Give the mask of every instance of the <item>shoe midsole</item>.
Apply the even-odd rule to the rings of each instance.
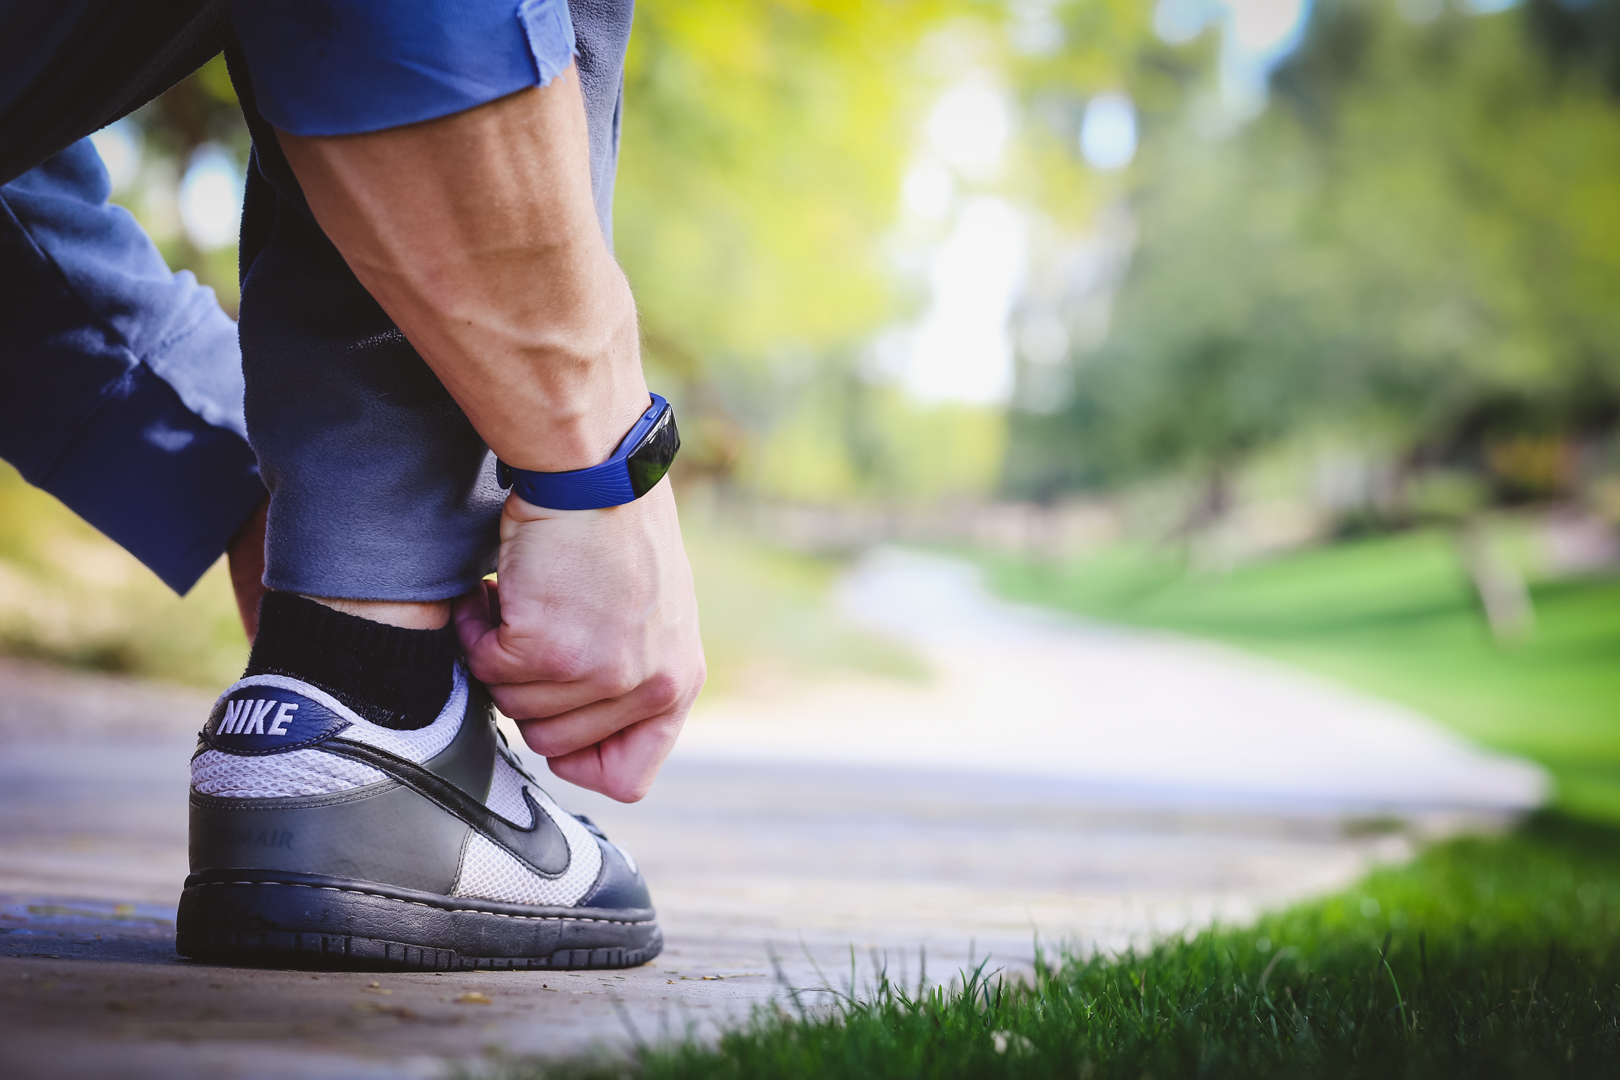
[[[370,882],[310,875],[218,870],[190,876],[178,911],[177,930],[182,942],[195,935],[256,932],[340,936],[386,940],[425,948],[450,950],[467,957],[546,957],[562,950],[603,949],[642,950],[660,936],[653,909],[546,908],[436,895]]]

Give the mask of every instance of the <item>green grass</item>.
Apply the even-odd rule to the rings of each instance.
[[[723,1036],[716,1047],[690,1044],[645,1050],[630,1062],[591,1065],[510,1063],[509,1077],[634,1075],[650,1080],[705,1077],[860,1078],[1052,1077],[1133,1080],[1156,1078],[1613,1076],[1620,1067],[1620,956],[1615,934],[1620,909],[1620,831],[1549,813],[1505,837],[1461,839],[1433,847],[1410,865],[1376,872],[1352,891],[1292,908],[1241,929],[1219,928],[1120,957],[1068,957],[1038,970],[1031,982],[983,976],[950,988],[904,988],[879,976],[867,990],[830,1009],[759,1011],[751,1025]]]
[[[1518,647],[1502,647],[1493,640],[1449,536],[1435,532],[1419,532],[1332,545],[1223,573],[1189,574],[1170,556],[1125,546],[1063,566],[995,556],[980,556],[994,588],[1006,596],[1114,621],[1170,629],[1229,642],[1328,675],[1351,685],[1412,705],[1479,743],[1533,758],[1548,767],[1556,782],[1559,807],[1620,822],[1620,578],[1538,582],[1532,589],[1538,622],[1534,637]]]
[[[558,1076],[860,1078],[987,1077],[1144,1078],[1613,1076],[1620,1065],[1620,829],[1599,819],[1620,814],[1620,581],[1543,582],[1533,590],[1539,630],[1527,644],[1507,650],[1493,641],[1449,538],[1431,532],[1337,545],[1220,575],[1188,575],[1176,560],[1125,547],[1064,567],[979,555],[998,591],[1016,598],[1117,621],[1222,639],[1415,705],[1472,738],[1546,762],[1558,779],[1561,805],[1502,836],[1463,838],[1432,847],[1409,865],[1377,871],[1355,888],[1263,918],[1251,927],[1220,927],[1120,957],[1062,955],[1029,981],[981,975],[949,987],[903,987],[881,975],[831,1008],[765,1011],[717,1043],[644,1049],[627,1063],[511,1063],[512,1077]]]

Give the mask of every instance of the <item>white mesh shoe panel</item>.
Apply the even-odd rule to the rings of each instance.
[[[379,782],[387,778],[382,772],[363,764],[313,749],[305,749],[280,754],[247,756],[208,750],[194,758],[192,764],[192,788],[200,793],[227,798],[279,798],[331,794]]]
[[[458,897],[490,900],[509,903],[566,907],[575,905],[594,881],[599,870],[600,852],[597,852],[597,870],[582,879],[576,871],[582,861],[571,848],[571,862],[567,872],[555,879],[542,877],[531,872],[508,853],[479,833],[472,833],[466,846],[460,876],[453,894]]]
[[[416,730],[395,730],[372,724],[345,709],[344,714],[353,724],[338,736],[339,740],[356,742],[375,747],[419,764],[441,752],[456,735],[467,706],[469,691],[467,675],[458,662],[454,667],[453,689],[442,711],[432,724]]]
[[[331,794],[386,780],[385,774],[367,765],[311,748],[276,754],[242,756],[210,749],[194,758],[192,765],[193,788],[203,794],[235,798],[271,798]],[[306,696],[350,721],[351,726],[343,731],[339,739],[370,745],[420,764],[444,749],[458,732],[470,693],[466,672],[456,663],[451,695],[433,724],[413,731],[396,731],[370,723],[320,689],[293,678],[274,675],[250,676],[230,686],[222,697],[246,687],[265,686],[287,690]]]
[[[520,828],[528,829],[533,823],[533,815],[522,795],[525,780],[504,756],[497,755],[486,805],[493,811]]]
[[[573,817],[564,811],[542,790],[532,784],[520,783],[519,792],[526,787],[539,806],[556,822],[568,843],[570,859],[567,869],[556,878],[543,877],[530,871],[506,851],[477,832],[471,835],[464,851],[462,865],[452,895],[504,902],[554,906],[571,906],[577,903],[594,884],[601,870],[602,854],[595,838]],[[497,761],[496,777],[500,777],[503,767],[521,782],[523,778],[502,758]],[[505,816],[493,803],[493,786],[490,807]]]

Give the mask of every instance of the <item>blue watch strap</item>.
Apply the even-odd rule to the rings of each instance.
[[[497,475],[502,488],[510,487],[519,497],[536,506],[560,510],[600,509],[633,502],[655,486],[667,472],[681,444],[672,409],[663,397],[651,393],[652,404],[625,436],[605,463],[584,469],[555,473],[521,470],[497,462]]]

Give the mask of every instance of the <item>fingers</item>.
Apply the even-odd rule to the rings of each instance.
[[[669,714],[644,720],[598,743],[561,756],[548,758],[548,766],[553,774],[569,782],[623,802],[635,802],[645,796],[680,732],[685,714],[684,709],[678,714]]]
[[[703,682],[704,668],[692,582],[667,484],[640,500],[608,511],[525,517],[508,505],[502,519],[498,589],[489,584],[459,600],[453,615],[471,673],[485,684],[502,712],[520,722],[527,744],[552,761],[559,776],[624,801],[638,799],[649,785]]]
[[[516,720],[544,719],[557,717],[598,704],[606,706],[616,702],[644,703],[648,706],[641,715],[650,715],[673,706],[680,690],[671,677],[658,675],[643,677],[626,674],[627,668],[594,672],[587,677],[566,681],[540,681],[490,686],[491,692],[502,712]]]
[[[470,656],[473,649],[480,640],[499,626],[498,599],[495,583],[481,580],[472,590],[453,601],[452,618],[464,651]]]
[[[543,673],[537,670],[532,643],[516,636],[502,622],[500,597],[497,583],[485,581],[472,591],[457,599],[452,610],[452,617],[469,669],[475,678],[492,687],[531,680]]]
[[[563,756],[604,740],[650,718],[678,713],[683,717],[697,691],[683,686],[671,675],[661,674],[647,680],[629,693],[616,698],[595,701],[544,719],[519,719],[519,725],[529,746],[536,752],[549,758]],[[504,714],[513,716],[504,703],[503,696],[529,687],[506,687],[492,691]],[[538,689],[551,689],[543,684]]]

